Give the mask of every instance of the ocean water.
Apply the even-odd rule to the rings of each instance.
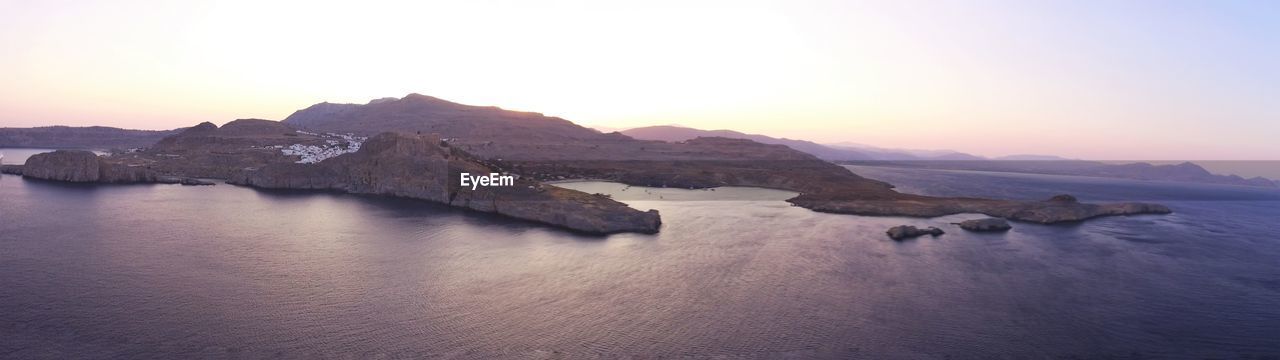
[[[1280,198],[1276,190],[1064,177],[854,167],[855,172],[897,184],[901,190],[940,195],[976,195],[1034,199],[1068,192],[1085,199],[1137,199],[1163,202],[1177,211],[1172,215],[1119,217],[1066,225],[1021,224],[1005,234],[969,234],[947,223],[979,216],[969,214],[930,219],[819,214],[782,202],[790,193],[763,189],[676,190],[639,188],[607,183],[575,183],[562,186],[612,194],[640,209],[659,208],[665,224],[657,235],[584,236],[539,225],[409,200],[328,193],[262,191],[222,184],[210,187],[166,185],[71,185],[0,176],[0,358],[593,358],[646,357],[703,358],[1009,358],[1273,358],[1280,355]],[[948,234],[894,243],[883,234],[888,227],[902,224],[940,226]]]

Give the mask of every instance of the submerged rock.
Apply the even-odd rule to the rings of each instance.
[[[216,184],[210,181],[193,178],[182,178],[178,183],[185,186],[211,186]]]
[[[985,218],[983,219],[967,220],[955,224],[960,226],[964,230],[980,232],[991,232],[1006,231],[1012,228],[1010,224],[1006,220],[998,218]]]
[[[935,227],[930,227],[923,229],[908,225],[901,225],[890,228],[886,233],[892,240],[903,240],[909,238],[913,238],[925,235],[930,235],[935,237],[944,234],[944,231]]]
[[[1072,195],[1066,194],[1059,194],[1061,195],[1056,195],[1050,198],[1048,201],[1055,202],[1078,203],[1078,199]]]

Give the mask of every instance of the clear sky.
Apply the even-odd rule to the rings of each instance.
[[[700,128],[727,129],[824,142],[849,141],[886,147],[954,149],[989,156],[1031,153],[1094,159],[1280,159],[1280,1],[783,1],[635,1],[631,2],[433,1],[117,1],[0,0],[0,126],[91,125],[162,129],[251,117],[278,119],[316,102],[359,102],[416,92],[465,103],[542,112],[589,126],[624,127],[675,123]]]

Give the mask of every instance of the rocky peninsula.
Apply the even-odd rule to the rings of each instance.
[[[323,135],[299,131],[279,122],[249,119],[234,121],[220,128],[210,123],[201,124],[165,139],[145,151],[98,157],[89,151],[63,150],[34,155],[22,166],[6,165],[3,172],[43,180],[90,183],[174,183],[202,185],[207,183],[196,178],[226,179],[228,183],[260,188],[330,190],[418,199],[552,225],[585,233],[604,234],[623,232],[656,233],[661,223],[657,210],[640,211],[606,197],[550,186],[525,178],[518,179],[512,186],[470,189],[458,187],[457,177],[463,172],[485,174],[500,171],[476,160],[462,150],[452,148],[437,136],[388,132],[369,138],[359,149],[316,162],[305,162],[305,155],[288,152],[291,145],[322,147],[332,145],[332,139]]]
[[[705,137],[676,142],[638,140],[618,133],[601,133],[559,118],[495,108],[463,105],[412,93],[401,99],[383,99],[365,104],[319,104],[296,112],[283,122],[253,119],[237,120],[220,127],[206,122],[165,138],[145,150],[99,157],[87,152],[57,152],[33,156],[25,166],[7,166],[2,171],[40,179],[81,182],[178,182],[191,178],[226,179],[229,183],[261,188],[331,190],[413,198],[523,219],[590,233],[657,232],[660,222],[657,211],[639,211],[605,197],[543,185],[543,181],[583,178],[607,180],[638,186],[694,188],[745,186],[786,190],[801,193],[787,202],[815,211],[857,215],[931,217],[962,213],[979,213],[1011,220],[1040,223],[1075,222],[1101,216],[1170,213],[1169,207],[1146,203],[1087,204],[1065,195],[1042,201],[939,197],[899,193],[889,184],[859,176],[845,168],[783,145],[770,145],[744,139]],[[472,189],[458,187],[460,173],[501,173],[517,178],[513,186]]]

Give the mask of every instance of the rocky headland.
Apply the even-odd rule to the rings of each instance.
[[[641,212],[606,197],[543,185],[543,181],[570,179],[597,179],[651,187],[707,188],[722,186],[750,186],[794,191],[801,194],[786,201],[815,211],[859,215],[933,217],[961,213],[979,213],[1012,220],[1042,223],[1080,221],[1101,216],[1170,213],[1166,206],[1144,203],[1086,204],[1068,196],[1039,201],[936,197],[899,193],[890,184],[861,177],[840,166],[785,146],[742,139],[703,137],[677,142],[637,140],[618,133],[601,133],[561,119],[539,114],[457,104],[413,93],[401,99],[384,99],[364,104],[319,104],[297,112],[282,122],[255,119],[235,120],[221,127],[206,122],[163,139],[145,150],[99,157],[87,152],[58,152],[33,156],[25,166],[6,166],[3,171],[41,179],[82,182],[180,182],[185,178],[226,179],[229,183],[262,188],[332,190],[414,198],[524,219],[590,233],[657,232],[660,221],[656,211]],[[456,186],[461,172],[509,174],[518,178],[514,186],[464,190]]]
[[[213,185],[199,178],[226,179],[228,183],[260,188],[329,190],[417,199],[553,225],[586,233],[605,234],[623,232],[655,233],[662,223],[656,210],[640,211],[606,197],[550,186],[525,178],[517,179],[512,186],[461,188],[457,179],[461,173],[488,174],[500,171],[473,158],[464,151],[452,148],[438,136],[388,132],[370,138],[360,144],[341,143],[354,137],[304,132],[274,121],[248,119],[234,121],[220,128],[210,123],[201,124],[169,137],[143,151],[104,156],[81,150],[62,150],[34,155],[22,166],[5,165],[4,172],[42,180],[90,183],[170,183],[188,185]],[[310,148],[317,152],[338,155],[315,162],[304,161],[308,155],[293,152],[301,148]]]
[[[539,182],[523,178],[516,179],[513,185],[469,188],[460,186],[459,177],[463,174],[491,174],[500,171],[476,161],[463,151],[451,148],[437,136],[387,132],[371,137],[358,152],[340,156],[315,164],[279,163],[238,173],[229,179],[229,183],[263,188],[336,190],[350,193],[385,195],[426,200],[483,212],[496,213],[516,218],[551,224],[589,233],[605,233],[628,232],[655,233],[661,223],[657,210],[639,211],[601,195],[593,195],[543,184]]]

